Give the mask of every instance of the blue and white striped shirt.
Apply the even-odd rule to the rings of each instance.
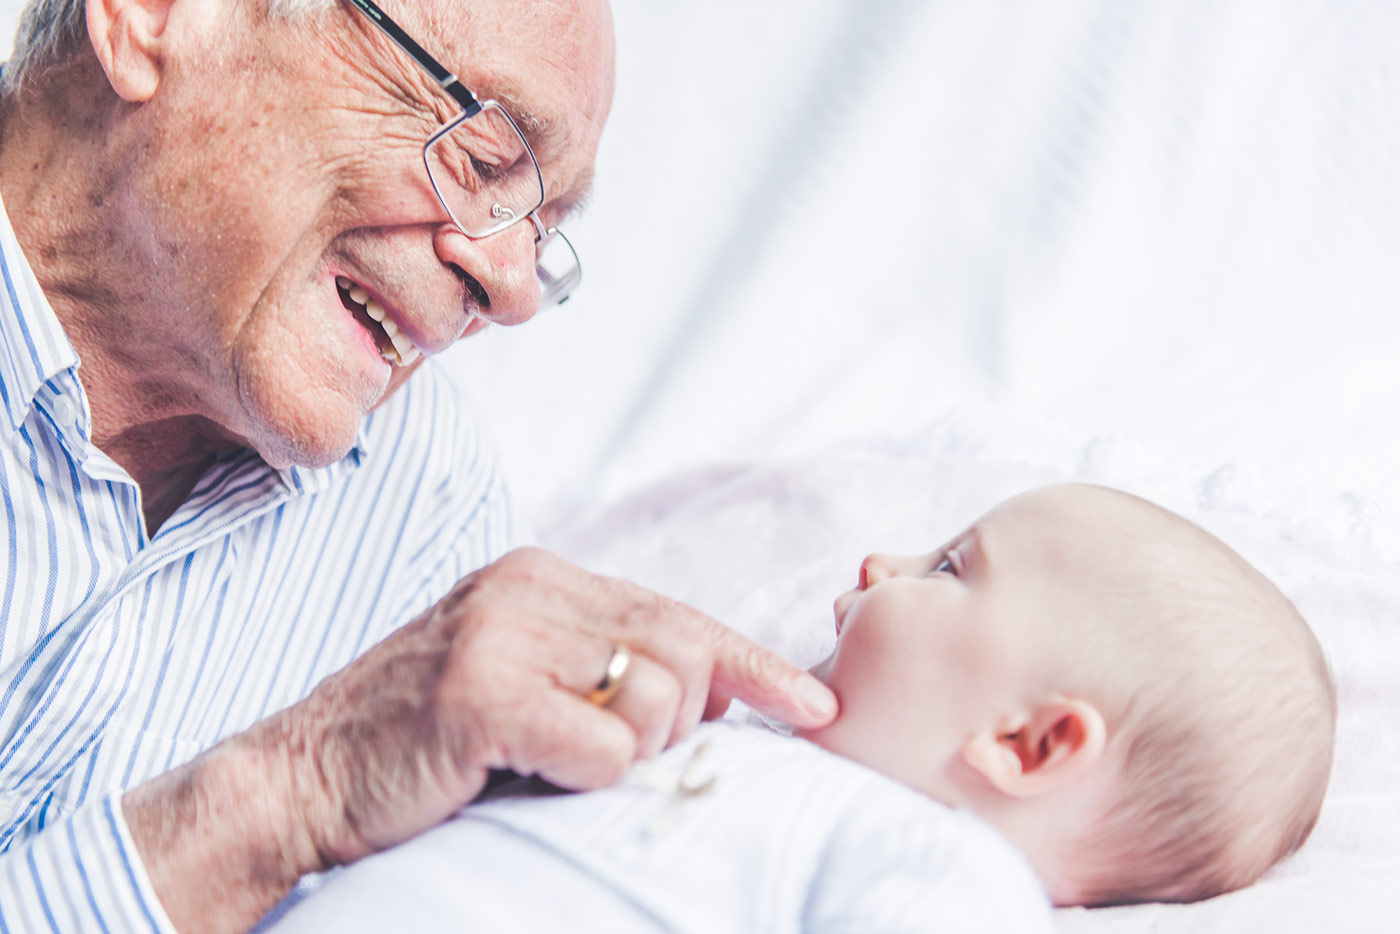
[[[172,930],[133,847],[120,806],[121,791],[188,760],[207,747],[307,695],[316,683],[428,607],[468,572],[497,558],[515,542],[517,528],[494,458],[462,418],[460,403],[446,377],[426,365],[392,400],[366,420],[354,451],[327,468],[274,470],[249,450],[220,457],[155,535],[146,532],[138,489],[126,472],[91,443],[91,420],[74,350],[35,280],[0,204],[0,686],[0,932]]]

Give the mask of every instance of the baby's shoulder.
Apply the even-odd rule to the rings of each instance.
[[[970,812],[946,807],[893,782],[875,807],[853,808],[832,828],[812,889],[803,930],[978,931],[1050,932],[1054,929],[1050,902],[1024,855],[990,825]]]

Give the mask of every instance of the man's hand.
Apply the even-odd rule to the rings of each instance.
[[[321,858],[338,865],[402,841],[439,822],[480,793],[489,768],[539,775],[566,788],[587,789],[613,784],[635,759],[655,754],[693,729],[709,706],[716,713],[732,695],[769,714],[803,726],[823,725],[835,715],[835,700],[826,687],[789,663],[694,610],[625,582],[592,575],[545,551],[519,550],[466,578],[441,603],[323,684],[294,711],[304,767],[297,780],[314,822],[306,830]],[[598,682],[619,643],[634,655],[619,689],[606,708],[592,705],[584,697]]]
[[[345,863],[408,839],[449,816],[480,793],[489,769],[508,769],[581,790],[615,783],[634,760],[653,755],[737,697],[767,715],[804,727],[822,727],[836,715],[836,699],[824,685],[788,662],[692,609],[625,582],[592,575],[545,551],[519,550],[467,577],[440,603],[322,684],[304,701],[224,745],[254,751],[258,784],[271,799],[253,819],[282,825],[278,841],[263,850],[276,865],[266,878],[293,882],[299,873]],[[194,893],[160,870],[159,850],[178,849],[168,808],[159,833],[137,826],[156,813],[161,798],[139,788],[127,796],[127,818],[164,903],[180,925],[176,903]],[[627,646],[633,658],[617,692],[603,708],[584,699],[601,679],[616,645]],[[181,792],[199,814],[218,814],[219,806],[186,787]],[[218,762],[218,746],[203,758]]]

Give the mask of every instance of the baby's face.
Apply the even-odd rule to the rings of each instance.
[[[872,555],[862,563],[857,587],[837,599],[834,610],[838,641],[832,655],[812,669],[838,695],[842,712],[830,727],[801,734],[822,747],[862,763],[950,804],[963,804],[954,770],[957,753],[969,735],[980,730],[1001,730],[997,719],[1034,701],[1047,690],[1043,658],[1063,614],[1080,611],[1070,592],[1059,557],[1072,547],[1046,507],[1052,490],[1027,494],[1002,505],[938,550],[915,557]]]

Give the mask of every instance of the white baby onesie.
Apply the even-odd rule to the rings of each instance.
[[[809,744],[749,724],[710,723],[614,789],[582,794],[512,795],[473,805],[445,824],[405,844],[342,870],[271,929],[278,934],[399,931],[425,932],[674,931],[699,932],[1049,932],[1053,930],[1048,900],[1021,854],[976,816],[947,808],[891,780]]]

